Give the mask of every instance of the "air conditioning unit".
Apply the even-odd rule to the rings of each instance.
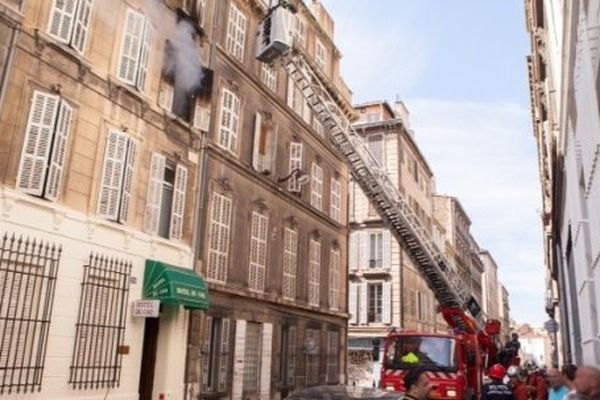
[[[281,6],[277,6],[269,11],[269,12],[259,25],[257,35],[258,42],[256,57],[259,60],[266,63],[270,63],[275,59],[290,49],[292,45],[293,39],[289,25],[289,10]]]
[[[208,132],[210,124],[210,119],[211,117],[209,108],[196,105],[195,109],[193,121],[193,127],[200,130],[204,132]]]

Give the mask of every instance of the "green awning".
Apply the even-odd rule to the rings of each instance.
[[[162,262],[151,260],[146,260],[146,265],[144,277],[144,298],[160,300],[162,304],[173,305],[182,305],[186,308],[191,309],[200,309],[207,310],[209,306],[208,290],[204,281],[195,271],[170,265]]]

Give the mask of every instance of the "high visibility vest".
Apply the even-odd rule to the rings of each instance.
[[[401,360],[403,363],[412,364],[418,364],[419,362],[419,358],[413,352],[409,352],[409,353],[402,357]]]

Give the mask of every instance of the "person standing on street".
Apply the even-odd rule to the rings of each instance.
[[[410,368],[404,379],[404,383],[406,390],[403,400],[424,400],[428,399],[428,396],[431,389],[431,384],[426,374],[426,370],[420,367]]]
[[[564,378],[560,371],[556,368],[551,368],[548,372],[548,380],[550,387],[548,395],[548,400],[563,400],[567,395],[570,389],[566,386]]]
[[[488,376],[492,380],[483,386],[482,391],[481,400],[514,400],[513,394],[506,384],[502,383],[506,373],[506,369],[500,364],[495,364],[490,368]]]
[[[576,395],[583,395],[585,399],[592,400],[600,400],[600,369],[589,366],[580,367],[578,366],[574,382],[574,386],[576,391]]]
[[[536,400],[547,400],[547,386],[546,381],[539,370],[534,360],[527,360],[524,365],[527,372],[526,383],[531,393],[532,398]]]
[[[509,387],[512,391],[514,400],[529,400],[530,398],[529,391],[527,387],[524,383],[522,374],[520,368],[516,366],[511,366],[508,370],[507,374],[509,378]]]

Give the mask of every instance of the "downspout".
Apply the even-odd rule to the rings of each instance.
[[[399,246],[400,249],[399,254],[399,277],[400,297],[401,295],[400,302],[400,329],[404,329],[405,325],[405,312],[404,289],[404,273],[403,260],[404,256],[403,255],[404,251],[402,246]]]

